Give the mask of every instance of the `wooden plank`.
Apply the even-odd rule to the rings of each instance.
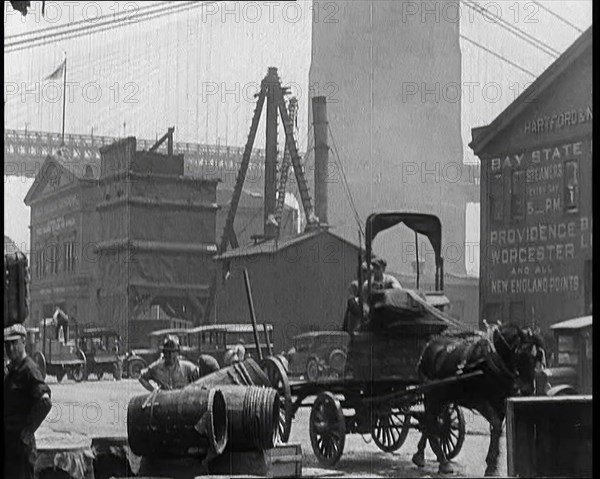
[[[508,475],[523,477],[592,477],[592,396],[564,397],[520,398],[510,398],[507,402],[507,445]]]

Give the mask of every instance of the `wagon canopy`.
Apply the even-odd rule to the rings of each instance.
[[[372,214],[367,218],[366,227],[366,246],[367,252],[371,252],[372,242],[379,233],[396,225],[403,223],[412,230],[423,235],[427,236],[433,248],[436,258],[436,266],[441,266],[441,237],[442,231],[440,219],[434,215],[417,213],[393,212],[387,213],[378,213]]]

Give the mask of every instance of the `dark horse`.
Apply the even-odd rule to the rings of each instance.
[[[540,338],[529,330],[524,330],[513,324],[492,327],[486,336],[474,334],[471,338],[462,338],[450,336],[437,336],[429,341],[422,352],[418,367],[419,374],[425,383],[454,376],[463,372],[481,370],[483,374],[433,388],[423,394],[425,411],[423,425],[423,434],[418,445],[418,450],[413,457],[413,462],[420,467],[424,467],[424,450],[428,440],[439,462],[439,473],[452,473],[452,468],[441,446],[438,417],[446,405],[452,403],[477,411],[490,423],[490,443],[486,461],[486,475],[497,475],[499,444],[505,413],[505,402],[508,397],[516,395],[531,395],[534,390],[534,378],[536,365],[544,360],[543,344]]]

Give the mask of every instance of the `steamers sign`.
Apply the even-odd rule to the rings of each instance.
[[[509,200],[506,205],[515,221],[508,226],[492,223],[488,232],[486,261],[494,271],[493,278],[489,278],[488,293],[494,295],[551,294],[578,295],[583,284],[582,270],[577,260],[583,257],[591,257],[592,247],[592,217],[582,210],[580,191],[581,179],[580,162],[591,158],[592,140],[588,138],[584,140],[567,142],[493,158],[490,162],[491,180],[507,189]]]

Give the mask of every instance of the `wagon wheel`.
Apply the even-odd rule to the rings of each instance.
[[[342,409],[340,403],[331,392],[322,392],[317,397],[311,409],[309,428],[311,442],[314,453],[320,463],[326,466],[332,467],[338,462],[342,455],[345,443],[345,421]]]
[[[42,379],[46,379],[45,378],[47,374],[47,367],[45,358],[43,354],[38,352],[34,355],[34,360],[40,371],[42,375]]]
[[[386,411],[378,411],[373,424],[371,435],[376,445],[384,452],[393,452],[399,449],[405,441],[408,435],[410,428],[410,416],[400,410],[391,408]]]
[[[331,371],[337,375],[337,377],[342,377],[346,366],[347,357],[345,352],[340,349],[335,349],[330,353],[329,358],[328,364]]]
[[[268,378],[271,385],[279,393],[279,412],[278,437],[278,441],[285,444],[289,439],[291,429],[292,415],[292,405],[291,390],[287,374],[284,367],[276,357],[267,357],[264,366],[265,373]]]
[[[135,359],[128,363],[128,374],[129,378],[135,379],[139,379],[141,375],[142,370],[146,367],[145,363],[141,360],[137,359]]]
[[[313,382],[317,382],[319,378],[320,374],[320,370],[319,365],[316,358],[312,357],[307,361],[306,370],[306,377],[308,381]]]
[[[465,422],[463,412],[457,405],[452,403],[445,406],[438,419],[440,430],[440,444],[448,460],[455,458],[459,453],[463,445],[465,437]]]
[[[83,362],[81,364],[77,364],[72,370],[72,377],[76,382],[80,382],[86,379],[86,357],[82,350],[78,350],[76,354]]]

